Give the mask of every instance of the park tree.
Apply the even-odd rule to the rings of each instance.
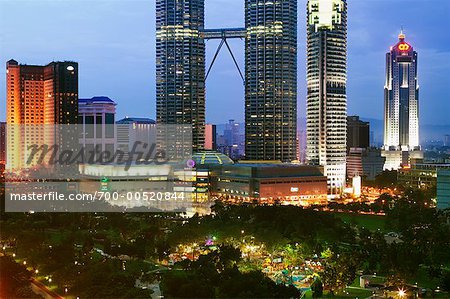
[[[323,284],[320,278],[316,278],[312,284],[311,286],[312,296],[314,298],[322,298],[323,294],[323,288],[324,290]]]

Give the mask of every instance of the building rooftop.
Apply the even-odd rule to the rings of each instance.
[[[234,164],[233,160],[226,155],[225,154],[213,151],[206,151],[202,152],[196,153],[192,156],[192,160],[194,160],[197,166],[198,165],[206,165],[217,164],[221,165],[226,164]]]
[[[130,124],[134,123],[141,124],[156,124],[156,121],[152,119],[148,118],[130,117],[126,117],[122,119],[117,121],[116,124]]]
[[[79,103],[84,104],[104,103],[110,103],[116,105],[116,104],[113,100],[106,96],[94,96],[96,97],[88,98],[81,98],[79,99]]]

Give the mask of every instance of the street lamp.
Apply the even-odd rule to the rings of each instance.
[[[406,295],[405,291],[402,289],[401,288],[398,292],[398,296],[402,298]]]

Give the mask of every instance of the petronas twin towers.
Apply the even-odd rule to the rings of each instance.
[[[204,143],[205,107],[205,39],[219,38],[226,42],[226,38],[245,38],[245,84],[246,160],[276,160],[288,163],[297,159],[297,139],[297,0],[245,0],[245,28],[221,29],[204,29],[204,0],[156,0],[157,41],[157,122],[165,124],[192,124],[194,151],[202,149]],[[341,187],[345,178],[346,118],[346,0],[308,0],[308,47],[307,51],[308,107],[308,156],[310,163],[324,166],[326,174],[330,176],[330,185]]]

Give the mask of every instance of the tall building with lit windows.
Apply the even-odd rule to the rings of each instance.
[[[296,133],[297,129],[297,0],[276,1],[270,0],[245,0],[245,24],[247,35],[245,46],[245,136],[245,155],[247,160],[278,160],[286,163],[297,159]]]
[[[50,132],[42,125],[76,125],[78,121],[78,63],[69,61],[53,62],[45,66],[35,65],[23,65],[14,60],[9,60],[6,65],[7,73],[6,79],[7,93],[7,105],[6,109],[7,127],[7,169],[13,170],[27,168],[35,166],[34,162],[26,163],[30,145],[54,144],[65,145],[73,144],[76,136],[75,131],[71,132],[66,130],[63,134],[56,134],[55,130]]]
[[[346,150],[347,108],[346,86],[347,78],[347,5],[346,0],[309,0],[307,4],[307,160],[309,164],[323,166],[325,175],[328,179],[329,192],[333,194],[339,194],[345,186],[346,174]]]
[[[200,150],[204,147],[205,121],[205,40],[200,36],[200,32],[204,27],[204,0],[156,0],[156,89],[157,107],[156,111],[158,124],[192,124],[192,142],[194,151]]]
[[[411,45],[405,41],[405,35],[402,31],[399,35],[399,40],[395,46],[391,47],[390,51],[386,55],[386,79],[384,91],[385,96],[384,107],[385,112],[384,123],[384,147],[383,154],[386,158],[385,169],[397,169],[402,165],[408,165],[411,158],[421,158],[422,154],[419,143],[419,95],[418,72],[417,66],[418,60],[418,55]]]

